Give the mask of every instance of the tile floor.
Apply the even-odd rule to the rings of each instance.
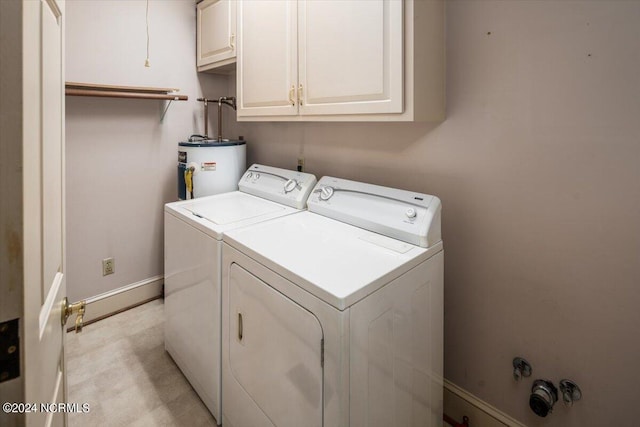
[[[216,426],[215,421],[164,348],[163,327],[163,300],[159,299],[92,324],[86,326],[81,334],[67,333],[66,350],[68,386],[68,402],[73,403],[90,403],[90,412],[85,414],[69,414],[69,426]]]

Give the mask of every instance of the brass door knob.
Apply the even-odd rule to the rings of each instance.
[[[62,326],[66,325],[67,320],[72,314],[76,313],[76,317],[74,330],[77,333],[81,332],[83,327],[83,318],[85,311],[86,305],[86,301],[84,300],[75,303],[69,304],[67,297],[64,297],[62,304],[62,319],[61,317]]]

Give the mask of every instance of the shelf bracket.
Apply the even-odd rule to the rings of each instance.
[[[168,102],[160,118],[160,123],[163,123],[164,118],[170,106],[173,101],[174,100],[168,100]]]

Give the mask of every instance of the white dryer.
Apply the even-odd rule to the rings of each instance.
[[[165,237],[165,347],[215,418],[220,424],[221,396],[221,263],[222,237],[225,232],[260,222],[297,213],[306,208],[306,201],[316,182],[316,178],[309,174],[253,164],[241,177],[238,191],[167,204],[164,209]]]
[[[308,199],[308,211],[228,232],[224,236],[222,267],[223,425],[227,427],[297,427],[327,426],[340,427],[441,426],[443,389],[443,246],[440,227],[441,205],[438,197],[323,176]]]

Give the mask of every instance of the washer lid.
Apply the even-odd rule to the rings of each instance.
[[[241,192],[235,191],[189,200],[165,204],[165,212],[185,221],[218,240],[222,240],[222,234],[232,229],[249,225],[269,219],[298,212],[299,210]]]
[[[217,225],[225,225],[258,217],[284,210],[284,207],[256,197],[243,197],[239,195],[235,197],[220,197],[213,199],[204,200],[196,199],[189,204],[184,205],[183,208],[196,216],[209,221]]]
[[[314,295],[340,310],[350,306],[441,250],[442,244],[437,244],[427,249],[394,239],[307,211],[224,233],[224,241]]]

